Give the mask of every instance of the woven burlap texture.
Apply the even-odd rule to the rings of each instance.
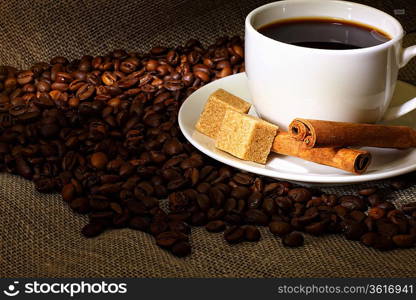
[[[234,246],[227,245],[220,234],[207,234],[203,228],[194,228],[192,232],[193,255],[184,259],[176,258],[155,246],[152,238],[148,234],[126,229],[109,231],[94,239],[84,239],[79,231],[86,222],[86,217],[74,214],[57,194],[38,194],[31,183],[15,176],[0,173],[0,277],[241,277],[416,277],[416,257],[414,249],[383,252],[373,250],[335,235],[318,238],[306,236],[305,246],[297,249],[287,249],[266,230],[262,228],[262,240],[258,243],[245,243]],[[175,46],[183,43],[191,37],[199,38],[205,45],[221,35],[244,34],[244,17],[252,9],[267,2],[258,0],[169,1],[88,1],[10,0],[0,2],[0,63],[24,68],[37,61],[46,61],[57,54],[75,58],[88,54],[102,54],[116,48],[124,48],[136,51],[146,51],[155,45]],[[359,2],[370,4],[393,14],[395,9],[404,9],[405,13],[397,16],[408,32],[416,29],[415,9],[410,1],[403,0],[377,1],[368,0]],[[416,186],[390,195],[399,204],[415,200]],[[400,79],[416,83],[415,61],[400,73]],[[355,193],[361,186],[346,186],[326,190],[337,193]],[[411,33],[405,41],[405,45],[415,44],[415,37]],[[382,187],[386,183],[376,183]]]

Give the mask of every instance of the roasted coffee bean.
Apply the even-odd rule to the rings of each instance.
[[[196,188],[198,192],[207,194],[211,186],[209,183],[205,182],[201,183],[196,187]]]
[[[310,224],[315,221],[319,218],[319,213],[320,212],[316,211],[309,214],[305,214],[305,215],[294,218],[291,220],[297,220],[299,224],[300,224],[304,226]]]
[[[314,197],[316,198],[313,198],[307,202],[305,206],[306,206],[306,208],[314,207],[318,207],[322,205],[323,204],[323,200],[320,198],[318,197]]]
[[[213,170],[214,172],[214,167],[210,165],[205,165],[207,166],[202,167],[200,173],[200,178],[201,180],[205,180],[207,177],[208,176],[210,175]]]
[[[165,169],[161,171],[161,173],[162,177],[167,180],[170,181],[177,179],[181,177],[181,175],[177,170],[171,169]]]
[[[90,208],[89,202],[88,198],[84,197],[80,197],[73,199],[70,203],[70,207],[76,212],[83,214],[89,212]]]
[[[179,212],[186,211],[188,208],[190,204],[190,202],[189,200],[184,193],[180,192],[173,192],[175,193],[171,193],[168,198],[169,202],[169,207],[172,212]]]
[[[86,83],[79,87],[76,93],[76,97],[82,101],[92,97],[95,91],[95,89],[94,85]]]
[[[65,185],[64,185],[62,190],[61,193],[62,197],[65,202],[69,202],[73,199],[74,199],[75,194],[75,190],[74,186],[70,183],[69,183]]]
[[[211,203],[214,207],[222,207],[223,204],[225,200],[225,198],[224,194],[219,188],[213,187],[212,189],[211,187],[208,193]]]
[[[246,211],[245,216],[245,221],[250,224],[262,225],[266,225],[267,223],[269,218],[268,217],[265,213],[258,209],[250,209]]]
[[[359,191],[358,194],[362,196],[369,196],[377,192],[377,188],[373,187],[371,188],[366,188]]]
[[[192,158],[192,157],[182,161],[180,165],[180,166],[182,169],[193,168],[198,168],[202,165],[202,161],[198,160],[200,159]]]
[[[101,169],[105,168],[108,162],[108,159],[106,154],[102,152],[95,152],[91,157],[90,161],[92,166],[97,169]]]
[[[212,221],[211,221],[205,225],[206,230],[210,232],[219,232],[224,231],[224,230],[226,226],[225,222],[221,220],[214,220]]]
[[[132,199],[127,201],[127,207],[132,214],[141,215],[143,215],[147,213],[147,210],[144,204],[141,202]]]
[[[295,189],[291,189],[288,193],[288,195],[293,201],[298,202],[305,203],[311,199],[312,195],[312,194],[309,189],[303,188],[293,188]]]
[[[278,182],[277,185],[276,189],[274,191],[275,194],[279,196],[286,196],[291,188],[292,188],[292,184],[288,182]]]
[[[364,235],[366,232],[366,226],[362,223],[354,222],[344,223],[344,233],[345,237],[349,240],[360,240],[362,235]]]
[[[364,221],[364,223],[366,226],[368,231],[374,231],[376,228],[376,222],[373,218],[369,217],[366,217]]]
[[[260,231],[255,226],[247,225],[243,227],[244,231],[244,238],[246,241],[255,242],[260,240],[261,236]]]
[[[386,216],[390,221],[396,224],[400,222],[406,220],[407,222],[408,218],[404,213],[405,212],[395,209],[389,211]]]
[[[339,205],[338,205],[334,207],[334,211],[338,216],[343,217],[347,215],[348,213],[348,209],[343,206]]]
[[[225,201],[224,210],[227,212],[234,211],[237,207],[237,200],[233,198],[229,198]]]
[[[49,124],[45,124],[41,125],[40,130],[41,135],[45,138],[54,138],[59,132],[59,128],[57,124],[51,123]]]
[[[369,196],[367,198],[368,203],[372,206],[376,206],[379,203],[383,201],[383,197],[380,192],[375,192],[377,193],[372,194]]]
[[[118,228],[123,228],[127,226],[130,218],[128,210],[123,210],[122,213],[119,213],[115,214],[112,220],[112,223],[113,227]]]
[[[228,224],[237,225],[241,224],[243,221],[243,219],[241,215],[237,213],[231,212],[229,213],[227,213],[224,217],[224,222],[225,220]]]
[[[366,210],[367,207],[366,206],[364,200],[356,196],[351,195],[347,195],[339,198],[339,200],[338,200],[341,206],[346,208],[350,210]]]
[[[116,202],[111,202],[109,206],[110,206],[110,207],[114,212],[118,214],[122,214],[123,212],[123,210],[121,206]]]
[[[221,183],[222,182],[227,179],[231,176],[231,172],[228,168],[222,167],[218,170],[218,177],[210,182],[213,184]],[[209,177],[211,177],[210,175]]]
[[[104,196],[98,195],[91,195],[89,199],[89,204],[92,209],[98,211],[102,211],[108,209],[109,207],[110,202],[108,198]]]
[[[113,216],[114,216],[114,212],[113,211],[103,210],[102,211],[98,211],[90,213],[89,216],[90,221],[99,221],[103,223],[104,224],[108,225],[111,223],[110,221]]]
[[[212,220],[223,219],[226,214],[226,211],[224,209],[220,208],[210,208],[207,213],[207,218],[208,220]]]
[[[262,204],[262,208],[265,213],[269,215],[273,215],[276,211],[276,206],[275,202],[273,198],[265,198]]]
[[[355,220],[355,221],[359,223],[365,220],[366,216],[367,217],[364,212],[358,210],[354,210],[349,213],[349,217],[350,217]]]
[[[321,197],[323,202],[328,206],[333,207],[337,205],[338,203],[338,199],[336,195],[330,194],[323,194]]]
[[[363,234],[360,239],[363,244],[370,247],[375,245],[375,244],[380,237],[377,233],[373,232],[368,232],[364,234]]]
[[[224,238],[228,243],[232,244],[236,244],[244,240],[245,233],[244,229],[238,226],[232,226],[225,230],[224,234]]]
[[[208,182],[212,184],[217,181],[219,177],[218,176],[218,171],[215,170],[213,171],[204,179]]]
[[[175,243],[171,249],[172,254],[179,257],[183,257],[187,256],[191,254],[191,245],[186,241],[180,241],[176,243]]]
[[[319,212],[318,208],[314,207],[311,207],[307,208],[304,212],[304,216],[315,216],[317,213],[319,216]],[[299,205],[299,203],[296,204]],[[301,203],[300,205],[302,205]]]
[[[194,186],[198,183],[199,179],[199,170],[196,168],[188,168],[185,173],[185,177],[190,181],[192,186]]]
[[[250,174],[244,173],[238,173],[234,175],[232,179],[234,179],[232,180],[238,184],[243,185],[249,185],[253,183],[254,182],[254,178]]]
[[[31,179],[33,174],[32,170],[29,164],[22,158],[17,158],[16,161],[16,169],[18,174],[23,177],[27,179]]]
[[[318,222],[317,222],[307,225],[304,230],[308,233],[317,236],[322,234],[325,233],[327,227],[327,223],[322,221]]]
[[[92,188],[91,191],[94,194],[114,194],[120,192],[121,188],[120,184],[119,183],[115,183],[113,184],[104,184],[100,186]],[[100,179],[89,178],[94,180],[93,183],[94,184]]]
[[[281,237],[288,234],[293,230],[291,225],[288,223],[281,221],[274,221],[269,223],[269,229],[272,234],[276,235]]]
[[[146,208],[146,209],[150,209],[149,210],[153,208],[158,207],[158,203],[159,204],[157,199],[153,197],[145,196],[141,199],[141,200],[143,204]]]
[[[395,189],[400,190],[407,188],[410,184],[410,182],[404,178],[400,178],[400,177],[395,179],[390,182],[390,186]]]
[[[198,193],[196,190],[192,189],[187,189],[183,191],[183,193],[186,197],[188,199],[192,202],[193,202],[197,199]]]
[[[242,186],[238,186],[234,188],[233,188],[231,192],[231,196],[234,198],[239,199],[246,199],[250,194],[250,190],[246,187]]]
[[[315,216],[312,216],[312,214],[304,215],[305,213],[305,208],[304,204],[300,203],[294,203],[293,208],[292,208],[290,213],[286,212],[285,214],[289,216],[294,219],[303,218],[306,220],[304,221],[309,221],[309,219],[313,220]],[[277,210],[282,214],[283,214],[284,210]],[[317,210],[315,212],[317,217],[319,214]]]
[[[324,205],[319,205],[321,206],[317,206],[317,208],[322,219],[323,217],[324,219],[330,216],[332,212],[333,212],[331,207]],[[366,217],[365,214],[364,215],[363,213],[364,217]]]
[[[159,246],[165,248],[170,248],[176,243],[180,241],[187,241],[188,239],[186,235],[182,233],[171,231],[167,231],[159,234],[155,237],[156,243]]]
[[[342,229],[341,221],[340,223],[341,218],[334,214],[331,214],[329,218],[329,222],[327,227],[327,231],[330,233],[336,233],[334,234],[342,233],[343,227]]]
[[[383,201],[385,202],[380,202],[373,206],[376,207],[380,208],[386,211],[387,212],[391,210],[394,210],[395,208],[394,204],[391,203],[391,202]]]
[[[188,182],[189,181],[185,178],[179,178],[172,180],[168,182],[167,187],[168,190],[177,190],[186,186]]]
[[[130,219],[129,224],[130,228],[137,230],[143,231],[144,232],[148,232],[150,227],[150,218],[143,216],[137,216]]]
[[[210,199],[207,195],[203,194],[198,194],[196,200],[199,208],[203,211],[208,211],[211,205],[211,203]]]
[[[178,139],[174,138],[173,138],[166,141],[163,146],[163,151],[168,155],[172,155],[170,156],[176,155],[182,153],[184,148],[183,147],[182,143],[180,143]]]
[[[264,188],[264,193],[267,194],[271,193],[275,191],[279,185],[279,183],[274,182],[272,183],[266,184]]]
[[[275,203],[280,209],[285,210],[290,210],[293,206],[292,200],[288,197],[284,197],[280,196],[280,197],[275,198]]]
[[[260,192],[258,192],[254,191],[249,197],[247,201],[248,208],[259,208],[261,206],[262,196]]]
[[[190,221],[192,225],[197,226],[202,226],[206,224],[207,222],[207,217],[205,213],[201,211],[199,211],[194,213],[193,213],[191,217],[191,221]]]
[[[223,183],[219,182],[220,183],[215,183],[214,187],[220,189],[224,195],[229,195],[229,194],[231,190],[231,188],[227,185]]]
[[[378,240],[377,238],[375,242],[373,245],[374,248],[381,250],[388,250],[393,249],[395,245],[392,240],[391,237],[388,237],[383,235],[379,235]]]
[[[413,247],[416,241],[416,236],[411,234],[400,234],[392,237],[392,240],[394,244],[398,247],[403,248],[408,248]]]
[[[386,213],[385,214],[385,210],[379,207],[372,207],[368,212],[368,216],[375,220],[376,220],[380,219],[384,217]]]
[[[304,238],[302,234],[298,232],[291,232],[283,237],[282,240],[283,245],[289,247],[299,247],[303,245],[304,243]]]
[[[257,192],[262,193],[264,188],[264,184],[262,179],[258,177],[256,178],[255,178],[252,186],[252,190],[255,192]],[[230,172],[229,169],[228,171]]]
[[[169,228],[167,222],[161,221],[157,221],[159,222],[152,222],[150,225],[150,231],[152,235],[157,236],[157,235],[166,231],[168,231]]]
[[[189,234],[191,231],[190,226],[185,222],[181,220],[173,220],[168,223],[168,226],[171,231],[180,232],[184,234]]]
[[[191,213],[189,212],[184,212],[174,213],[170,212],[167,216],[167,218],[171,221],[177,221],[188,222],[191,216]]]
[[[97,236],[102,233],[105,229],[105,226],[100,222],[94,222],[86,224],[82,229],[81,232],[85,237],[90,238]]]
[[[407,217],[402,211],[396,210],[391,210],[387,215],[387,217],[392,223],[397,225],[399,227],[399,231],[400,233],[404,233],[407,231],[409,223],[409,221]]]
[[[393,223],[388,220],[384,219],[381,219],[376,222],[377,232],[381,235],[386,236],[391,238],[393,236],[398,234],[400,230],[399,226]]]

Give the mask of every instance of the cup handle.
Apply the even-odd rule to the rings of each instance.
[[[401,105],[392,107],[387,110],[383,118],[383,121],[388,121],[396,119],[416,109],[416,97],[415,97]],[[405,66],[412,58],[416,56],[416,45],[403,49],[403,50],[401,54],[401,58],[399,66],[400,68]]]

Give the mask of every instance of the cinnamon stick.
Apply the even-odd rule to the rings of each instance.
[[[356,174],[361,174],[366,171],[371,161],[371,154],[367,151],[345,148],[308,148],[302,141],[298,141],[292,138],[288,132],[279,132],[275,138],[272,146],[271,151],[280,154],[298,157],[302,159],[317,163],[326,165],[347,171]]]
[[[319,120],[304,119],[296,118],[289,126],[289,131],[292,137],[299,141],[303,141],[308,148],[319,147],[341,147],[352,146],[359,147],[364,146],[386,148],[405,148],[416,147],[416,130],[406,126],[391,126],[375,124],[365,124],[327,121]]]

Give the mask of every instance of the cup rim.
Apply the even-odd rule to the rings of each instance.
[[[376,8],[366,5],[358,3],[348,1],[334,0],[314,0],[314,3],[323,2],[331,2],[349,4],[349,5],[365,7],[367,9],[374,10],[382,14],[392,22],[396,24],[400,31],[397,35],[393,37],[388,41],[378,45],[357,49],[344,49],[340,50],[328,49],[311,48],[294,45],[278,41],[270,38],[260,33],[251,23],[253,17],[260,12],[273,7],[293,2],[293,3],[300,2],[306,2],[311,3],[311,1],[305,0],[293,0],[291,1],[285,0],[269,3],[258,7],[251,11],[246,17],[245,21],[245,25],[246,31],[248,30],[259,36],[263,39],[277,43],[279,45],[289,47],[293,49],[308,49],[306,50],[316,53],[335,54],[356,54],[381,50],[387,48],[396,43],[403,38],[404,34],[404,30],[402,26],[398,20],[392,16]]]

